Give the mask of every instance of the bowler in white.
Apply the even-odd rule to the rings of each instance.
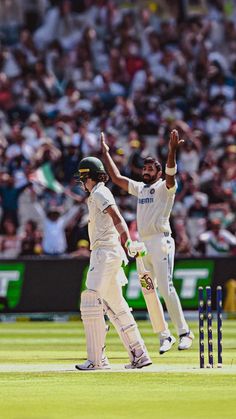
[[[147,249],[147,255],[143,258],[145,266],[151,275],[155,282],[161,295],[164,299],[168,312],[179,337],[178,349],[182,350],[191,348],[194,336],[185,320],[182,308],[172,280],[173,274],[175,244],[171,234],[169,219],[174,201],[177,186],[175,176],[177,171],[176,158],[176,151],[183,141],[179,139],[178,131],[172,129],[168,146],[168,154],[165,172],[165,180],[162,179],[162,169],[161,165],[155,158],[149,157],[145,159],[142,171],[142,182],[138,182],[121,175],[109,153],[109,148],[105,141],[104,133],[101,134],[101,144],[105,165],[113,182],[129,193],[137,197],[137,226],[140,239],[144,242]],[[160,347],[159,351],[162,355],[169,350],[176,341],[175,337],[171,334],[166,322],[166,327],[164,331],[160,332]],[[164,321],[164,314],[162,309],[162,315]]]

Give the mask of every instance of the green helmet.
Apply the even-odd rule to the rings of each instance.
[[[83,181],[84,179],[88,177],[92,177],[93,179],[97,179],[98,175],[101,174],[106,174],[102,161],[95,157],[86,157],[80,161],[78,168],[78,172],[76,174],[79,178],[79,180]]]

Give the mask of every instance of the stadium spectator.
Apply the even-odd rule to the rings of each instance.
[[[199,167],[200,159],[199,151],[194,143],[189,140],[185,142],[185,143],[182,150],[180,150],[179,156],[179,160],[180,170],[188,173],[191,174],[198,172]]]
[[[236,78],[235,30],[236,15],[234,9],[226,6],[226,2],[205,2],[206,8],[197,15],[188,15],[188,6],[185,15],[177,17],[177,9],[162,2],[157,10],[136,2],[124,9],[119,1],[85,2],[42,0],[28,2],[2,0],[0,15],[0,35],[1,39],[0,64],[0,147],[1,178],[8,174],[12,178],[11,194],[15,196],[9,209],[10,191],[6,192],[6,180],[0,180],[2,204],[2,224],[7,215],[11,216],[15,223],[25,223],[31,216],[19,214],[18,207],[19,190],[27,184],[28,173],[49,161],[54,175],[63,186],[71,186],[72,174],[80,159],[89,155],[100,156],[98,134],[102,129],[106,134],[112,156],[120,160],[119,168],[123,174],[135,178],[139,176],[140,164],[147,151],[165,162],[167,153],[167,141],[170,131],[176,128],[186,143],[176,158],[180,170],[176,203],[181,204],[185,219],[185,233],[190,241],[190,252],[194,252],[196,237],[190,224],[201,222],[200,232],[206,226],[198,216],[202,210],[211,218],[217,214],[216,206],[226,205],[223,210],[227,226],[233,235],[236,231],[235,218],[236,176],[235,170],[236,106],[235,96]],[[113,191],[121,205],[128,222],[132,222],[135,212],[133,202],[114,187]],[[195,193],[201,194],[203,209],[194,209]],[[124,154],[120,156],[118,150],[124,150]],[[61,196],[56,199],[61,206]],[[27,195],[28,189],[21,195]],[[184,246],[188,255],[188,246]]]
[[[201,193],[195,193],[194,196],[195,200],[193,204],[190,207],[188,211],[188,217],[191,218],[200,218],[206,219],[208,216],[208,208],[207,206],[203,204],[203,201]]]
[[[192,253],[192,248],[191,243],[186,230],[183,219],[179,219],[178,221],[177,219],[174,225],[174,232],[176,251],[176,256],[190,256]]]
[[[27,256],[40,255],[42,252],[42,247],[41,242],[42,240],[41,233],[38,229],[37,224],[36,222],[32,220],[28,220],[25,225],[21,240],[21,247],[20,256]]]
[[[218,219],[213,219],[210,224],[210,229],[200,235],[199,240],[199,247],[203,249],[202,253],[207,256],[227,256],[231,254],[231,250],[236,247],[236,236],[231,233],[225,229],[221,227],[221,221]]]
[[[14,178],[7,173],[2,173],[0,176],[0,192],[2,211],[2,215],[1,224],[2,228],[5,220],[11,220],[16,227],[18,227],[18,201],[20,195],[29,184],[28,181],[23,186],[17,187],[14,186]]]
[[[71,258],[72,257],[79,258],[88,258],[90,257],[89,242],[88,240],[82,239],[80,240],[79,240],[77,244],[77,248],[74,252],[70,253]]]
[[[3,258],[16,258],[20,254],[21,244],[21,239],[19,235],[17,233],[15,223],[10,219],[12,218],[5,218],[3,223],[2,230],[2,234],[0,238],[0,256]]]
[[[53,256],[57,256],[65,254],[67,247],[65,231],[66,227],[69,223],[75,217],[79,210],[79,206],[75,205],[66,213],[63,216],[61,213],[62,209],[58,207],[52,207],[48,209],[46,214],[41,205],[38,202],[35,207],[41,220],[43,224],[43,236],[42,245],[43,253],[47,255]]]

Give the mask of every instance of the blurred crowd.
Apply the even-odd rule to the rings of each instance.
[[[171,129],[177,128],[185,143],[178,152],[178,189],[170,223],[176,242],[176,256],[220,256],[236,254],[236,4],[234,0],[201,1],[198,13],[192,14],[179,6],[185,2],[151,2],[131,1],[125,5],[122,1],[106,0],[39,0],[35,1],[1,0],[0,20],[0,194],[1,202],[0,257],[10,257],[40,255],[67,255],[73,257],[89,256],[87,224],[86,196],[74,182],[73,175],[81,158],[91,155],[100,157],[99,132],[104,131],[113,157],[121,173],[140,181],[143,159],[150,154],[155,155],[164,167],[168,150],[168,138]],[[137,237],[134,197],[129,196],[110,183],[113,192],[130,229],[132,239]],[[46,165],[50,165],[51,173],[62,186],[60,193],[47,185],[32,181],[32,173]]]

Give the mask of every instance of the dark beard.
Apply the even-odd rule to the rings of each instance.
[[[144,178],[142,175],[143,184],[144,182],[147,186],[148,185],[155,183],[156,179],[157,181],[156,176],[149,176]]]

